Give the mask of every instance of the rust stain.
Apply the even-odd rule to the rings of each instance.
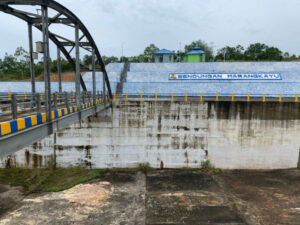
[[[185,162],[186,163],[186,167],[188,167],[189,163],[189,159],[187,151],[184,153],[186,159]]]
[[[25,156],[26,164],[28,167],[30,163],[30,153],[27,149],[25,152]]]
[[[7,159],[5,162],[5,168],[9,169],[9,168],[13,167],[11,166],[12,160],[10,154],[9,156],[8,154]]]
[[[33,154],[32,156],[33,164],[33,168],[38,168],[42,167],[43,158],[42,156],[37,154]]]
[[[164,168],[164,164],[162,160],[160,163],[160,169],[163,169]]]

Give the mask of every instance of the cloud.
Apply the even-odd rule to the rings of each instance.
[[[123,45],[125,55],[131,56],[142,53],[145,47],[151,43],[155,43],[158,47],[174,50],[178,50],[181,41],[181,48],[192,41],[202,39],[209,43],[214,42],[216,49],[227,45],[234,45],[241,44],[245,46],[255,42],[261,42],[278,47],[283,51],[300,54],[300,47],[298,40],[300,32],[297,28],[300,17],[298,11],[300,7],[300,1],[296,0],[214,0],[103,0],[61,0],[60,2],[76,14],[83,22],[89,30],[103,55],[121,55],[121,46]],[[0,24],[1,33],[0,43],[4,43],[0,49],[0,58],[7,52],[12,53],[17,46],[22,45],[27,46],[26,24],[20,23],[18,19],[4,14],[0,14],[1,21],[7,21]],[[40,34],[35,32],[35,40],[40,39]],[[55,47],[51,45],[51,50],[55,57]],[[72,30],[65,35],[73,36]]]

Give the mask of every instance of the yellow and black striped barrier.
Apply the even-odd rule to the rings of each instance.
[[[33,126],[41,124],[46,122],[46,113],[38,113],[35,115],[33,115],[18,119],[4,122],[0,122],[0,137],[9,134],[14,133]],[[51,119],[53,120],[78,111],[78,110],[77,106],[70,106],[72,107],[57,109],[52,111],[51,114]],[[92,103],[87,103],[85,104],[81,104],[80,108],[82,109],[86,109],[95,105]],[[101,102],[98,100],[96,100],[96,104],[98,104]]]

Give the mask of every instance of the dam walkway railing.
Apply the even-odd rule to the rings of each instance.
[[[177,94],[172,93],[168,94],[154,93],[144,93],[142,92],[138,94],[134,93],[117,94],[115,91],[113,95],[113,100],[138,100],[143,101],[147,100],[152,101],[161,101],[159,100],[168,101],[198,101],[202,102],[209,101],[233,101],[256,102],[295,102],[295,103],[299,102],[299,96],[296,92],[295,95],[279,94],[278,95],[261,93],[263,94],[253,94],[249,93],[245,94],[236,93],[205,93],[199,92],[199,94],[181,93],[175,93]]]

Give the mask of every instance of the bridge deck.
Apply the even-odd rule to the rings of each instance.
[[[79,121],[89,116],[91,116],[103,110],[110,105],[105,106],[105,105],[99,103],[95,105],[90,104],[92,103],[82,105],[80,111],[75,106],[68,108],[59,109],[52,111],[52,122],[46,122],[46,117],[45,113],[39,113],[35,115],[28,117],[22,118],[15,120],[0,123],[1,134],[5,136],[0,136],[0,157],[7,155],[14,152],[56,132],[56,131],[60,130],[77,121]]]

